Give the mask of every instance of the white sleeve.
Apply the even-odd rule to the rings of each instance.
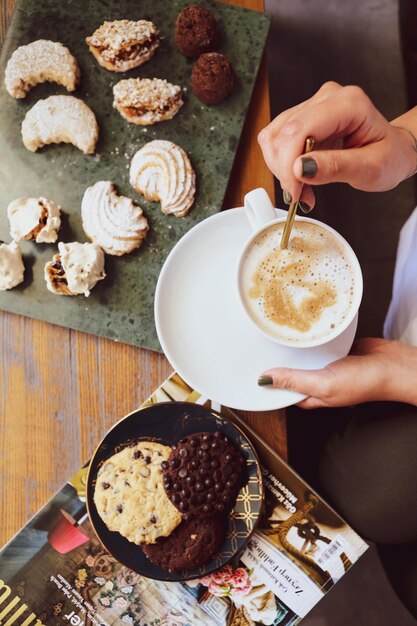
[[[417,346],[417,206],[402,229],[400,234],[394,278],[392,298],[384,326],[384,337],[398,340],[411,345]]]

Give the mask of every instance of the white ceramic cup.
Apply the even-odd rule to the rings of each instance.
[[[317,338],[306,337],[305,341],[300,337],[292,341],[284,337],[280,337],[270,334],[265,328],[261,327],[248,310],[245,300],[244,293],[245,287],[242,280],[242,270],[248,249],[261,233],[276,225],[286,222],[286,216],[278,217],[267,192],[261,187],[246,194],[244,201],[245,212],[253,233],[244,246],[239,256],[236,275],[238,292],[242,307],[251,321],[260,332],[269,339],[281,345],[302,348],[312,347],[322,345],[336,338],[348,327],[357,313],[361,302],[363,290],[363,279],[359,262],[353,250],[346,240],[336,231],[325,223],[306,217],[296,216],[297,223],[302,222],[308,222],[319,226],[330,233],[342,246],[350,265],[354,272],[354,291],[350,307],[344,318],[336,325],[334,329],[324,336]]]

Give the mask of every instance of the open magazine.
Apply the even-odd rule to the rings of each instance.
[[[169,401],[192,401],[218,410],[246,432],[260,455],[266,490],[265,506],[260,525],[237,560],[207,577],[183,583],[161,582],[145,578],[117,562],[100,544],[89,522],[85,502],[85,492],[88,466],[81,469],[28,523],[0,552],[0,621],[7,626],[142,626],[242,626],[270,625],[291,626],[298,624],[367,549],[367,544],[236,414],[203,398],[174,372],[143,405]]]

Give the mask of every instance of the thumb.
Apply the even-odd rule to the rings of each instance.
[[[283,389],[300,393],[309,396],[319,397],[325,392],[326,378],[325,370],[306,370],[286,368],[273,368],[265,371],[259,378],[258,385],[269,385],[276,388]]]
[[[353,187],[364,191],[375,190],[379,183],[381,172],[381,155],[377,153],[376,143],[358,148],[335,150],[318,150],[297,158],[294,163],[293,172],[297,179],[306,184],[315,185],[336,182],[344,182],[349,184]]]

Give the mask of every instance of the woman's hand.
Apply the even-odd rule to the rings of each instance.
[[[358,189],[366,191],[384,191],[392,188],[417,170],[417,109],[412,110],[390,123],[383,117],[360,87],[354,86],[342,86],[334,82],[328,82],[310,99],[281,113],[265,128],[260,132],[258,139],[267,165],[280,182],[285,193],[284,198],[287,204],[299,196],[301,183],[305,184],[301,200],[308,205],[305,210],[313,208],[315,201],[311,185],[335,182],[345,182]],[[315,138],[317,148],[306,156],[302,156],[306,139],[309,135]]]
[[[368,338],[356,341],[353,345],[351,352],[347,357],[332,363],[320,370],[301,370],[285,368],[275,368],[265,371],[259,380],[259,384],[270,384],[275,387],[295,391],[309,396],[297,405],[303,408],[315,408],[344,406],[377,400],[396,401],[417,405],[417,348],[395,341]]]

